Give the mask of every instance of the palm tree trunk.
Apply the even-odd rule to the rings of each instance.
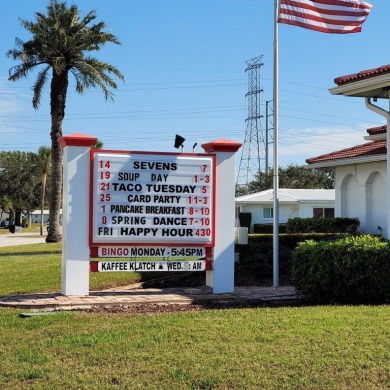
[[[51,163],[52,171],[50,185],[49,218],[49,229],[46,242],[59,242],[62,238],[60,230],[60,211],[62,204],[62,149],[57,140],[62,136],[62,122],[65,114],[66,98],[68,84],[67,69],[60,73],[56,73],[53,69],[53,76],[51,84],[51,118],[52,122],[51,129]]]
[[[43,222],[44,210],[45,193],[46,183],[46,173],[42,174],[41,195],[41,214],[40,229],[40,233],[41,237],[43,235],[43,231],[44,221]]]

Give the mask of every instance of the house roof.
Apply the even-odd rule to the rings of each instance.
[[[334,82],[339,86],[351,83],[362,80],[365,80],[374,77],[390,73],[390,64],[388,65],[384,65],[380,67],[371,69],[364,70],[357,73],[341,76],[334,79]]]
[[[365,70],[359,72],[338,77],[334,79],[336,87],[330,88],[330,92],[335,95],[340,95],[352,97],[360,97],[382,99],[390,99],[390,65],[384,65],[379,67]]]
[[[335,189],[278,189],[279,202],[286,203],[293,203],[309,201],[335,201]],[[273,202],[273,189],[263,191],[252,194],[236,197],[235,202],[238,203],[269,203]]]
[[[309,164],[319,163],[327,161],[340,160],[351,158],[355,158],[364,157],[375,155],[381,155],[386,154],[387,150],[386,145],[386,140],[380,140],[376,141],[373,141],[358,145],[348,148],[336,151],[307,159],[305,161]],[[374,135],[379,134],[386,133],[386,126],[381,126],[368,129],[367,131],[369,135]]]
[[[387,133],[387,126],[385,125],[382,126],[374,127],[367,129],[367,133],[370,135],[375,135],[380,134]]]
[[[41,214],[41,210],[39,209],[35,210],[34,210],[29,213],[32,215],[39,215]],[[49,215],[49,211],[48,209],[44,209],[43,212],[44,215]],[[62,214],[62,209],[60,209],[60,214]]]
[[[381,140],[383,141],[370,142],[337,151],[311,158],[305,160],[309,164],[332,160],[337,160],[356,157],[363,157],[371,155],[380,154],[386,154],[386,140]]]

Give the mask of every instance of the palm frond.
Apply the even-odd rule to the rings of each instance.
[[[33,87],[34,94],[33,99],[33,106],[36,110],[39,107],[42,91],[45,84],[47,80],[48,73],[50,69],[50,66],[47,66],[47,67],[40,71],[38,75],[37,79]]]
[[[39,72],[34,87],[33,107],[38,107],[43,87],[47,80],[49,68],[52,68],[55,75],[65,77],[70,70],[76,80],[76,91],[81,94],[88,88],[100,88],[103,92],[106,99],[113,97],[111,89],[116,89],[117,85],[111,76],[124,80],[122,73],[112,65],[87,55],[90,51],[98,51],[107,43],[121,44],[116,36],[107,31],[108,26],[103,21],[95,23],[96,11],[92,10],[81,18],[77,5],[72,5],[68,7],[66,1],[50,0],[47,9],[47,13],[35,12],[35,20],[31,21],[20,19],[22,25],[33,37],[27,41],[16,39],[15,48],[8,51],[7,56],[21,63],[9,69],[9,80],[15,81],[27,76],[33,69],[45,65],[44,69]]]

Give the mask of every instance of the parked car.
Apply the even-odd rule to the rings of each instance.
[[[6,220],[1,221],[0,227],[7,228],[9,227],[9,218],[4,219]]]

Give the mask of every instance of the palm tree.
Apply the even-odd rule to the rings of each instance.
[[[51,151],[50,147],[42,146],[38,150],[37,157],[41,172],[41,195],[40,199],[41,213],[40,230],[40,234],[43,235],[43,231],[44,221],[43,216],[44,210],[45,196],[46,182],[47,176],[50,170]]]
[[[47,10],[47,14],[35,13],[35,21],[20,20],[22,25],[33,37],[25,42],[16,38],[16,48],[8,51],[7,56],[15,60],[20,60],[20,64],[13,67],[9,70],[9,80],[14,81],[27,77],[32,70],[43,67],[38,73],[33,89],[33,97],[32,104],[36,110],[39,106],[42,92],[51,71],[50,99],[51,113],[51,167],[49,219],[49,231],[45,242],[57,242],[61,240],[59,221],[62,196],[62,151],[58,141],[62,134],[62,127],[65,111],[69,72],[74,76],[76,83],[76,91],[81,94],[89,87],[97,87],[102,90],[106,99],[114,97],[109,88],[117,89],[117,85],[111,77],[112,74],[124,81],[124,77],[118,69],[109,63],[103,62],[87,54],[99,50],[107,43],[121,44],[117,38],[110,33],[104,31],[107,27],[104,22],[91,24],[96,18],[96,11],[90,11],[85,17],[80,17],[78,8],[75,4],[68,7],[66,3],[55,0],[50,0]]]

